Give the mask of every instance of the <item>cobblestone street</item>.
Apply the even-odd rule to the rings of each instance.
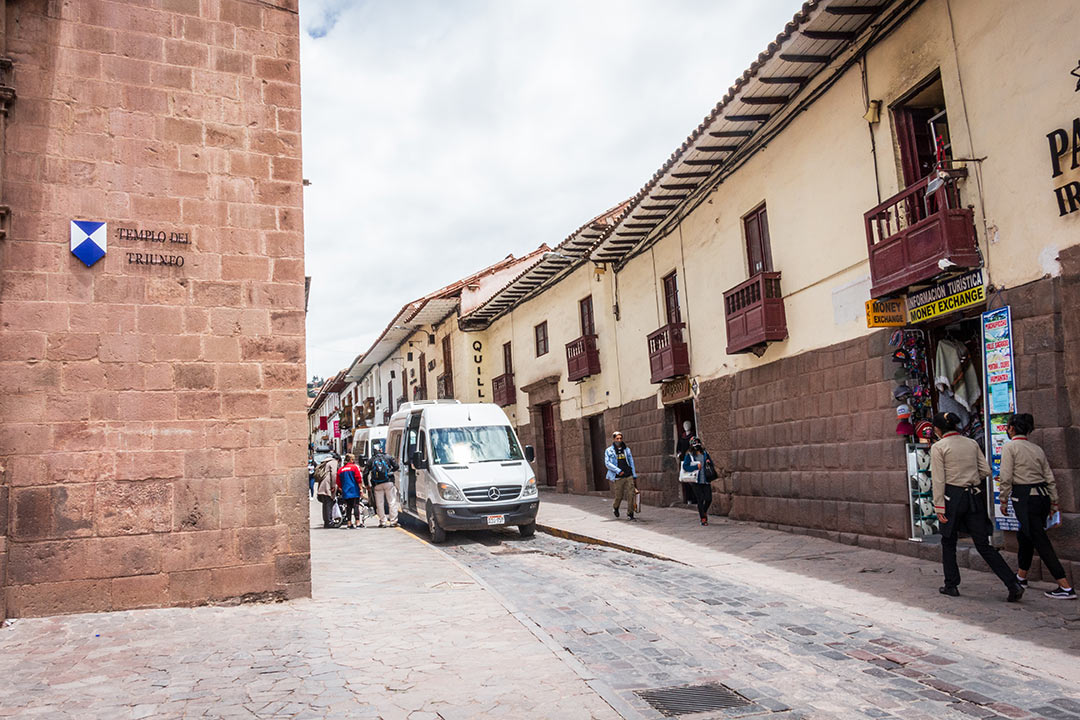
[[[887,603],[841,606],[812,589],[846,590],[839,580],[792,586],[796,573],[712,553],[712,569],[544,535],[526,540],[511,532],[453,534],[441,549],[429,544],[424,529],[322,530],[312,518],[313,599],[288,603],[137,611],[19,620],[0,633],[0,716],[94,718],[407,718],[411,720],[502,717],[577,718],[660,718],[636,691],[710,682],[731,688],[750,703],[685,718],[1080,718],[1080,700],[1069,668],[1051,665],[1076,656],[1066,642],[1044,649],[1046,664],[1030,653],[1015,663],[979,651],[969,637],[987,638],[957,618],[929,611],[899,616]],[[722,524],[709,535],[771,548],[802,541],[804,564],[834,544],[734,523]],[[1009,605],[995,642],[1010,644],[1009,626],[1026,637],[1054,611],[1065,617],[1076,609],[1059,603],[1034,614],[1034,599],[1021,610]],[[606,532],[629,542],[686,513],[651,508],[643,523],[609,523]],[[544,518],[565,525],[575,507],[551,501]],[[924,562],[878,553],[870,557],[881,566]],[[931,637],[919,630],[936,616],[943,633]],[[989,576],[969,570],[973,593]]]

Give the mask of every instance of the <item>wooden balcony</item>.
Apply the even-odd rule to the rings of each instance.
[[[663,326],[647,336],[650,364],[651,383],[657,384],[669,379],[689,374],[690,368],[688,348],[682,337],[682,329],[686,327],[684,323],[676,323]]]
[[[492,390],[493,402],[502,407],[508,406],[516,403],[516,389],[514,385],[512,373],[505,373],[492,379]]]
[[[977,247],[972,210],[960,207],[959,196],[954,184],[947,183],[928,196],[925,191],[933,175],[913,185],[864,214],[872,285],[870,294],[874,298],[884,297],[904,290],[914,284],[929,280],[943,272],[940,262],[949,261],[948,269],[979,268],[982,264]]]
[[[727,343],[727,354],[753,352],[758,355],[768,342],[783,340],[787,337],[786,317],[779,272],[764,272],[753,276],[748,280],[724,293],[724,303],[726,315]]]
[[[600,360],[597,345],[597,336],[593,334],[583,336],[565,345],[569,381],[575,382],[600,373]]]
[[[454,391],[452,374],[448,372],[437,376],[436,383],[437,399],[454,399]]]

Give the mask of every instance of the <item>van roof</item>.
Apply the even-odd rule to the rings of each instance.
[[[510,425],[509,420],[501,407],[492,403],[467,403],[441,404],[412,409],[422,409],[428,426],[445,427],[460,427],[494,425]],[[394,414],[390,424],[398,424],[394,421],[403,420],[409,414],[410,408],[406,407]]]

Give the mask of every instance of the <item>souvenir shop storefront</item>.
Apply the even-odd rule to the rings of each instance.
[[[960,432],[976,441],[983,449],[994,471],[994,493],[987,493],[988,503],[997,496],[996,480],[1007,419],[1016,408],[1011,309],[997,297],[988,297],[984,272],[980,268],[908,293],[901,308],[895,299],[891,308],[877,304],[878,318],[896,327],[887,346],[895,367],[893,394],[896,404],[896,433],[905,443],[906,474],[910,501],[910,538],[915,541],[931,540],[941,532],[933,507],[929,448],[935,437],[931,421],[935,412],[952,412],[960,418]],[[997,530],[1016,530],[1014,518],[1002,516],[996,502],[989,508]],[[875,320],[868,311],[868,322]]]

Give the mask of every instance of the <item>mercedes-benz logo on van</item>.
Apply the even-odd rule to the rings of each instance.
[[[494,501],[499,499],[501,496],[500,490],[496,487],[490,487],[487,494],[490,500]]]

